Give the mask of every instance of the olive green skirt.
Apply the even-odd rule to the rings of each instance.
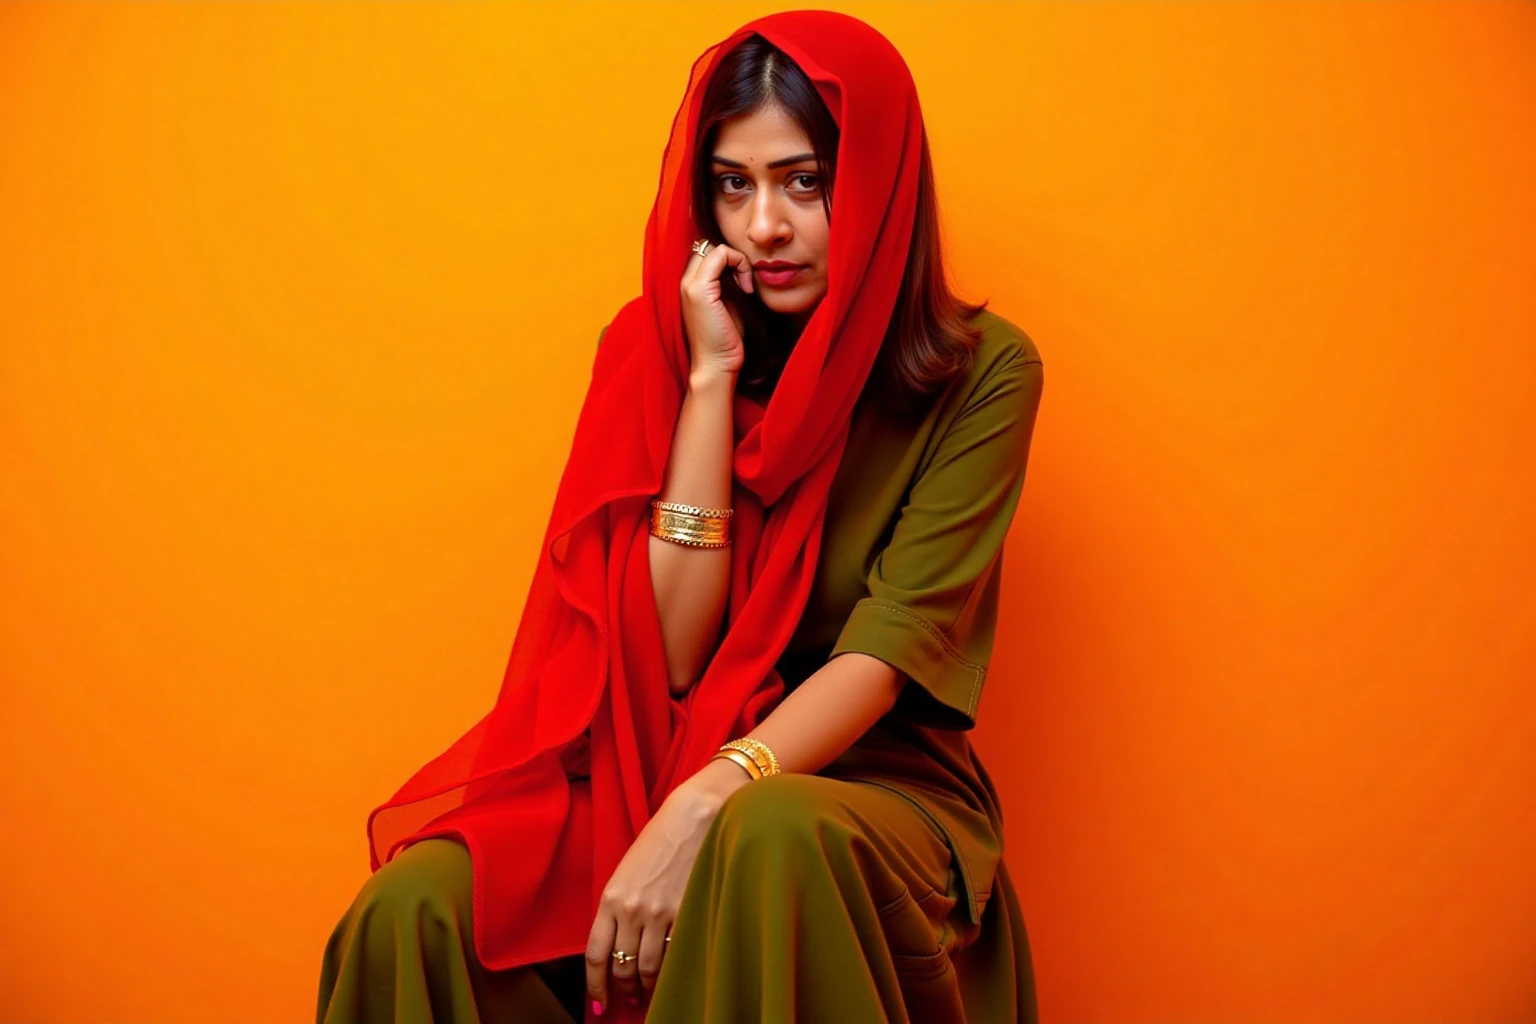
[[[855,1024],[1036,1021],[1034,982],[1022,917],[1003,868],[980,927],[966,920],[949,843],[915,804],[886,785],[792,773],[745,785],[726,801],[702,842],[648,1009],[648,1021],[695,1024]],[[471,862],[467,849],[454,839],[436,837],[407,847],[370,877],[337,923],[323,951],[316,1024],[384,1024],[388,1022],[567,1024],[589,1018],[581,957],[490,972],[476,960],[471,927]],[[621,997],[610,979],[609,999]]]

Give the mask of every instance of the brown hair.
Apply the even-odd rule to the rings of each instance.
[[[964,303],[951,291],[945,270],[929,146],[925,131],[921,146],[916,215],[902,283],[871,382],[882,381],[898,407],[919,407],[969,367],[979,335],[969,322],[988,305]],[[787,55],[760,36],[753,35],[723,56],[706,88],[699,123],[692,191],[695,220],[718,242],[721,238],[713,210],[712,152],[722,123],[775,104],[782,106],[811,141],[824,187],[823,201],[830,224],[839,128],[808,77]],[[772,390],[796,337],[786,318],[767,308],[755,294],[743,293],[727,274],[723,286],[736,300],[744,318],[745,362],[738,380],[742,390],[763,394]]]

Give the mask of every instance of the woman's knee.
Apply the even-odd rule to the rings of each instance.
[[[402,929],[418,931],[424,946],[429,947],[447,935],[461,930],[468,933],[471,892],[471,863],[468,851],[461,843],[448,837],[423,840],[406,848],[370,876],[360,890],[349,912],[350,924],[370,954],[383,955],[391,952]]]
[[[828,844],[847,844],[854,836],[837,795],[837,787],[846,783],[811,774],[793,773],[766,777],[743,786],[728,797],[718,814],[717,826],[732,855],[748,855],[766,850],[820,854]]]

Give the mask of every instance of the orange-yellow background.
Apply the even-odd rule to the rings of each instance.
[[[1022,506],[1009,541],[1005,620],[976,739],[1006,798],[1010,862],[1023,892],[1046,1022],[1511,1022],[1536,1020],[1536,405],[1536,148],[1536,6],[1525,4],[837,4],[881,28],[909,59],[926,107],[956,280],[1037,338],[1049,376]],[[0,6],[0,811],[3,1022],[271,1022],[309,1019],[323,939],[367,873],[363,815],[483,711],[497,688],[600,328],[638,286],[641,235],[667,127],[694,55],[770,4]]]

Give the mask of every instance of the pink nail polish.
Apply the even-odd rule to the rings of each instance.
[[[593,1011],[595,1015],[601,1016],[604,1011],[603,1005],[595,999],[592,1004]]]

